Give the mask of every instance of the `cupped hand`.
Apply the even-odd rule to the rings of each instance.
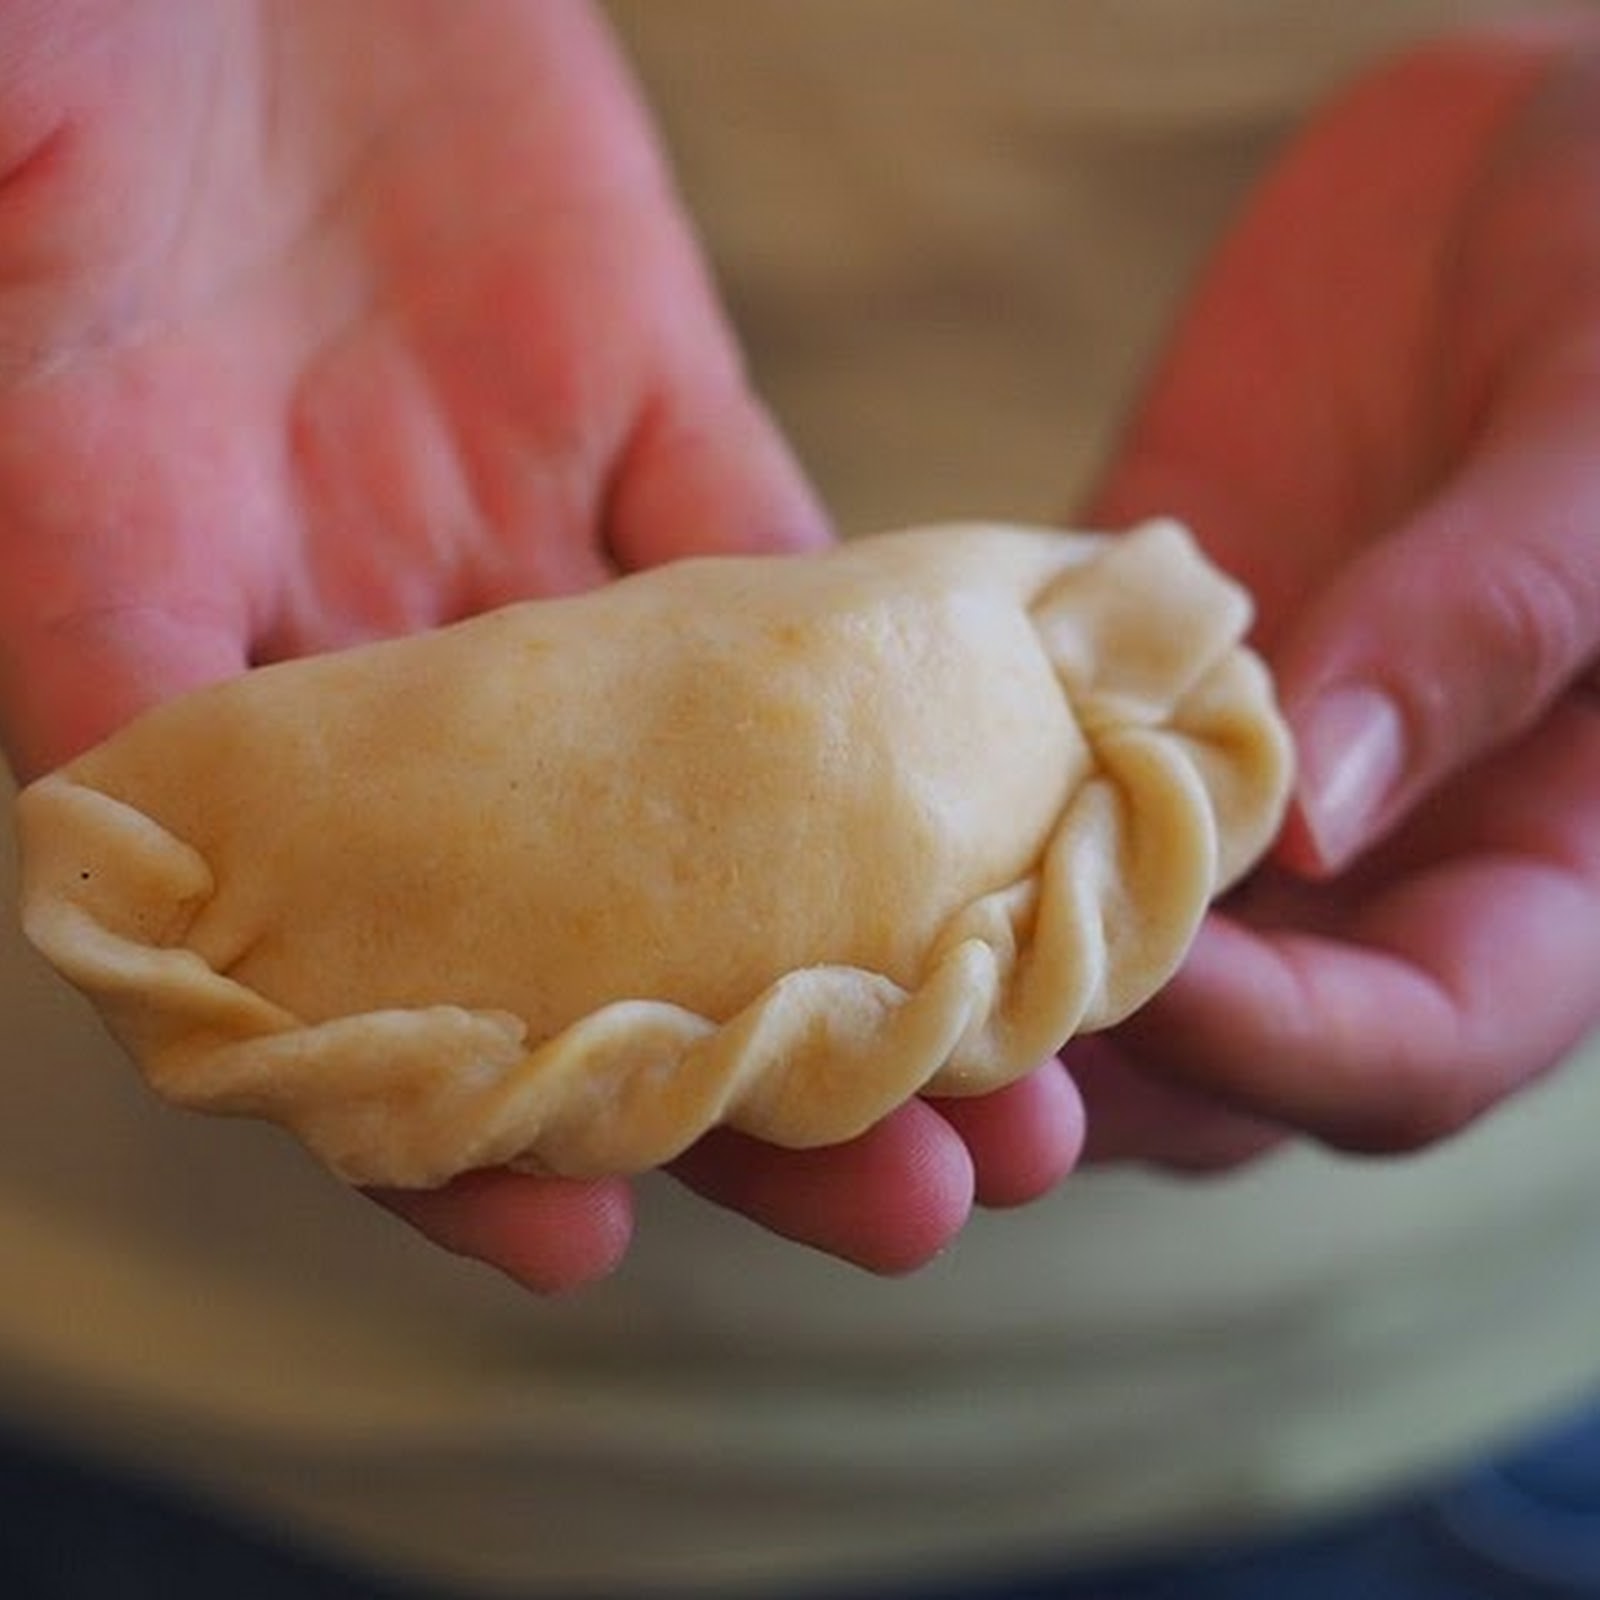
[[[789,452],[750,391],[644,114],[602,25],[578,0],[440,6],[421,0],[256,0],[197,7],[180,0],[39,0],[6,8],[0,41],[0,733],[21,777],[58,764],[154,702],[261,662],[427,626],[518,598],[580,590],[628,570],[696,552],[793,550],[826,541],[826,524]],[[1077,1149],[1077,1098],[1048,1075],[975,1111],[912,1106],[850,1147],[798,1155],[717,1137],[682,1163],[688,1182],[778,1230],[880,1270],[908,1266],[940,1248],[978,1199],[1014,1200],[1058,1177]],[[546,1181],[497,1171],[384,1201],[445,1246],[492,1261],[533,1287],[563,1287],[603,1275],[625,1251],[632,1218],[625,1184]],[[1010,1115],[1019,1139],[990,1137]]]
[[[1092,509],[1112,525],[1158,509],[1188,516],[1213,554],[1258,594],[1261,643],[1274,665],[1302,760],[1294,805],[1277,859],[1209,919],[1184,969],[1159,999],[1081,1063],[1093,1155],[1203,1169],[1233,1164],[1297,1133],[1357,1151],[1410,1150],[1445,1137],[1540,1076],[1600,1021],[1600,282],[1600,28],[1586,19],[1472,33],[1433,44],[1374,74],[1313,122],[1262,186],[1189,305]]]

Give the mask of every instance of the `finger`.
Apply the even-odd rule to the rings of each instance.
[[[106,607],[44,625],[24,619],[0,630],[0,737],[18,778],[25,781],[69,760],[157,702],[245,670],[248,659],[244,632],[220,617],[173,614],[156,606],[127,604]]]
[[[1448,1135],[1567,1055],[1600,1020],[1593,954],[1600,945],[1600,714],[1573,706],[1483,774],[1480,835],[1467,849],[1450,848],[1351,904],[1339,925],[1311,933],[1278,926],[1257,929],[1223,916],[1209,919],[1179,976],[1125,1028],[1137,1060],[1164,1076],[1221,1097],[1246,1113],[1299,1128],[1344,1148],[1410,1150]]]
[[[1084,1144],[1084,1108],[1075,1085],[1059,1061],[1050,1061],[1022,1079],[999,1090],[973,1098],[940,1098],[929,1101],[966,1145],[974,1170],[976,1202],[988,1208],[1007,1208],[1031,1202],[1056,1188],[1076,1166]]]
[[[784,1150],[726,1131],[713,1132],[673,1165],[673,1172],[700,1195],[743,1214],[772,1231],[881,1274],[903,1273],[926,1263],[951,1241],[968,1219],[974,1195],[973,1165],[960,1138],[932,1107],[914,1100],[848,1144],[813,1150]]]
[[[1302,595],[1339,563],[1353,533],[1366,531],[1412,500],[1434,465],[1416,462],[1416,442],[1436,420],[1436,349],[1417,335],[1438,325],[1440,290],[1439,240],[1454,236],[1459,205],[1490,147],[1546,67],[1550,45],[1508,33],[1428,44],[1361,78],[1318,112],[1264,177],[1201,274],[1085,512],[1090,523],[1116,528],[1153,515],[1178,515],[1195,527],[1207,549],[1257,594],[1268,644],[1279,617],[1297,609]]]
[[[603,1278],[619,1265],[631,1241],[632,1213],[629,1189],[622,1181],[580,1181],[535,1177],[504,1170],[469,1173],[436,1190],[367,1190],[369,1196],[448,1251],[493,1265],[529,1290],[546,1294],[571,1290]]]
[[[621,568],[634,570],[689,556],[734,553],[784,553],[822,548],[832,537],[826,515],[793,454],[764,408],[738,383],[690,396],[670,394],[646,409],[622,458],[608,507],[606,537],[609,550]]]
[[[1083,1098],[1088,1125],[1083,1159],[1087,1165],[1140,1164],[1195,1176],[1231,1171],[1281,1146],[1286,1136],[1283,1128],[1239,1111],[1194,1088],[1159,1078],[1129,1062],[1109,1040],[1099,1037],[1070,1045],[1066,1056]]]
[[[1501,420],[1502,437],[1489,441],[1449,487],[1393,537],[1370,549],[1326,590],[1279,652],[1279,684],[1298,746],[1297,821],[1289,836],[1289,860],[1310,871],[1335,871],[1372,843],[1454,773],[1533,726],[1600,653],[1600,564],[1593,535],[1600,512],[1600,472],[1592,452],[1600,406],[1552,395]]]

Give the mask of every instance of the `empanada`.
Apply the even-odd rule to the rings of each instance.
[[[1210,899],[1263,851],[1280,821],[1291,757],[1264,666],[1241,645],[1249,603],[1170,522],[1115,537],[971,524],[880,535],[819,556],[702,559],[653,570],[580,597],[524,604],[423,635],[267,667],[155,709],[19,798],[25,928],[38,948],[92,1000],[162,1094],[191,1107],[266,1117],[291,1129],[336,1171],[355,1182],[427,1187],[469,1168],[508,1164],[568,1174],[625,1173],[661,1165],[718,1123],[791,1147],[848,1140],[914,1094],[978,1094],[1024,1074],[1078,1031],[1113,1024],[1173,973]]]

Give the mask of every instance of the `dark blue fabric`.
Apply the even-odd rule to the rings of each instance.
[[[1433,1491],[1293,1538],[1194,1555],[1184,1560],[1084,1574],[1053,1573],[902,1595],[891,1590],[807,1597],[811,1600],[1600,1600],[1600,1405],[1588,1412]],[[170,1495],[65,1461],[18,1440],[0,1439],[0,1596],[5,1600],[450,1600],[334,1570]]]
[[[409,1596],[333,1570],[156,1489],[79,1465],[18,1440],[0,1437],[0,1600],[291,1600],[410,1600]]]
[[[1506,1453],[1397,1504],[1278,1540],[1208,1552],[1161,1564],[958,1589],[919,1600],[1600,1600],[1600,1404]]]

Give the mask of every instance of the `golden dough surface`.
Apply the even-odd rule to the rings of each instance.
[[[791,1146],[847,1139],[916,1092],[975,1093],[1018,1077],[1080,1029],[1114,1022],[1170,977],[1210,899],[1263,849],[1279,823],[1289,756],[1264,669],[1240,644],[1249,604],[1170,523],[1115,537],[959,524],[864,539],[819,557],[699,559],[637,575],[577,598],[526,603],[430,633],[260,669],[158,708],[19,797],[25,927],[43,952],[93,999],[159,1090],[181,1103],[280,1121],[351,1181],[425,1186],[486,1164],[590,1174],[654,1167],[721,1122]]]

